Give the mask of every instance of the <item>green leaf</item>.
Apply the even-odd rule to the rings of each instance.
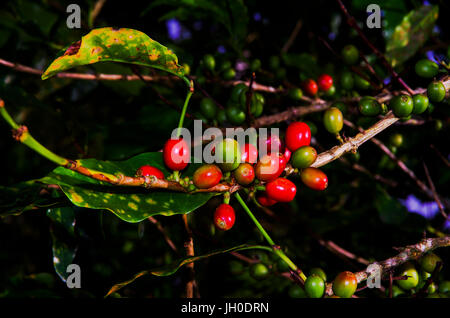
[[[53,260],[53,264],[56,272],[61,279],[65,282],[68,276],[67,269],[68,265],[72,264],[75,257],[76,256],[77,246],[74,239],[75,237],[74,229],[75,225],[75,216],[73,206],[68,207],[64,207],[49,209],[48,208],[47,215],[53,222],[53,226],[51,231],[53,244],[52,243]]]
[[[381,187],[377,185],[377,191],[376,195],[375,206],[378,212],[380,218],[384,223],[388,224],[397,225],[402,223],[407,218],[408,213],[405,207],[397,200],[393,198]]]
[[[191,194],[179,192],[173,192],[162,190],[151,190],[139,187],[121,187],[98,181],[63,167],[58,167],[46,177],[39,180],[47,184],[57,184],[73,204],[80,207],[95,209],[105,209],[112,212],[121,219],[128,222],[139,222],[152,215],[164,215],[185,214],[193,211],[204,204],[217,193],[201,193]],[[165,176],[169,176],[171,172],[166,169],[161,152],[154,152],[150,153],[144,153],[124,161],[101,161],[93,159],[79,160],[84,167],[112,174],[121,173],[128,176],[134,176],[138,168],[145,164],[151,165],[161,170]],[[183,176],[192,176],[199,164],[192,163],[187,170],[183,172]]]
[[[142,271],[134,275],[131,279],[121,283],[114,285],[108,292],[104,297],[107,297],[111,294],[116,292],[120,289],[133,282],[137,279],[141,277],[146,275],[163,276],[168,276],[172,275],[178,271],[181,267],[187,264],[216,255],[237,251],[247,250],[252,249],[262,249],[273,252],[270,247],[258,245],[250,245],[244,244],[230,248],[217,250],[207,254],[196,256],[183,258],[176,261],[171,264],[159,268]]]
[[[386,44],[386,57],[393,67],[400,65],[413,56],[422,45],[426,42],[432,31],[434,25],[438,17],[439,10],[438,6],[429,6],[425,5],[418,9],[409,12],[403,19],[401,23],[397,25],[391,38],[389,38]]]
[[[92,30],[79,41],[73,44],[66,49],[60,52],[60,56],[56,58],[42,75],[43,80],[51,77],[60,72],[67,70],[76,66],[92,64],[99,62],[109,61],[136,64],[160,69],[181,77],[184,77],[184,68],[178,64],[178,59],[176,55],[166,47],[155,41],[142,32],[136,30],[125,28],[116,28],[106,27]]]

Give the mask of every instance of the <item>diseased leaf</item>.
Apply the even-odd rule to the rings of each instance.
[[[146,66],[160,69],[181,77],[184,77],[184,68],[178,64],[178,59],[176,55],[166,47],[155,41],[140,31],[126,28],[116,28],[106,27],[92,30],[79,41],[71,45],[66,49],[60,52],[60,56],[56,58],[42,75],[43,80],[51,77],[58,73],[80,65],[86,65],[106,61],[128,63]]]
[[[146,275],[163,276],[168,276],[172,275],[178,271],[181,267],[187,264],[216,255],[237,251],[247,250],[254,249],[263,249],[269,251],[273,251],[270,247],[258,245],[250,245],[245,244],[226,249],[222,249],[211,252],[207,254],[196,256],[184,258],[180,259],[173,263],[159,268],[142,271],[134,275],[131,279],[121,283],[114,285],[108,292],[105,296],[106,298],[111,294],[116,292],[120,289],[133,282],[137,279],[141,277]]]
[[[58,184],[69,199],[76,206],[94,209],[105,209],[112,212],[124,221],[131,222],[139,222],[152,215],[169,215],[189,213],[206,203],[216,193],[200,193],[192,194],[159,190],[154,190],[137,187],[121,187],[98,181],[63,167],[58,167],[46,177],[40,179],[41,183]],[[166,169],[161,152],[157,152],[141,154],[125,161],[101,161],[93,159],[86,159],[80,161],[83,166],[107,173],[115,174],[120,173],[133,177],[138,168],[145,164],[151,165],[158,168],[168,177],[171,172]],[[183,176],[191,176],[199,164],[192,163],[187,170],[183,172]]]
[[[438,17],[439,7],[435,6],[424,5],[420,8],[409,12],[403,19],[401,23],[397,25],[392,36],[388,40],[386,44],[386,57],[393,67],[400,65],[413,56],[417,51],[427,40]]]

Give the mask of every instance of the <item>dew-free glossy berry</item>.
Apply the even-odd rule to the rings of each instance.
[[[397,284],[403,289],[405,290],[409,290],[417,286],[419,282],[419,275],[416,269],[412,263],[406,263],[402,268],[398,276],[402,276],[406,275],[409,277],[405,280],[397,280]]]
[[[357,48],[353,45],[346,45],[342,50],[341,52],[342,56],[343,59],[346,64],[352,65],[357,63],[359,58],[359,52]]]
[[[229,138],[225,138],[225,139],[221,141],[215,145],[215,157],[218,161],[218,164],[222,170],[222,171],[226,172],[234,170],[238,167],[241,161],[241,154],[240,147],[237,141],[233,139]]]
[[[305,282],[305,290],[307,294],[310,298],[320,298],[323,296],[325,289],[325,285],[323,280],[320,276],[314,275],[308,276]]]
[[[332,287],[334,294],[342,298],[349,298],[353,295],[356,290],[357,286],[357,280],[355,274],[351,272],[347,271],[338,274],[333,282]]]
[[[276,153],[272,153],[262,157],[257,163],[255,169],[255,173],[257,180],[269,182],[279,177],[283,172],[286,167],[287,162],[283,154]]]
[[[294,168],[301,169],[309,167],[310,165],[314,163],[317,157],[317,152],[313,147],[309,146],[302,146],[295,151],[292,156],[292,165]]]
[[[320,169],[310,167],[303,170],[302,171],[300,176],[303,183],[310,188],[316,190],[321,191],[326,189],[328,185],[328,179],[325,173],[323,173]]]
[[[255,173],[254,169],[252,165],[248,163],[241,163],[237,169],[233,171],[233,174],[237,182],[242,185],[246,186],[250,184],[254,181],[255,177]]]
[[[268,268],[265,264],[261,263],[254,263],[256,264],[252,264],[250,268],[250,276],[257,280],[261,280],[266,278],[269,274],[270,272]]]
[[[400,95],[392,98],[390,102],[390,106],[394,113],[396,117],[406,117],[410,115],[412,113],[414,106],[412,97],[408,95]]]
[[[222,177],[222,172],[218,166],[211,164],[207,164],[200,167],[194,172],[193,177],[193,182],[196,187],[202,189],[207,189],[212,187],[218,184]]]
[[[319,89],[325,92],[329,90],[333,85],[333,79],[330,75],[326,74],[321,74],[323,75],[320,75],[317,81],[317,86],[318,84]]]
[[[437,64],[430,60],[426,59],[420,59],[415,65],[415,70],[416,74],[422,77],[427,78],[431,78],[437,75],[439,70],[439,66]]]
[[[277,201],[270,198],[269,198],[265,192],[258,194],[256,198],[259,204],[260,204],[265,207],[271,206],[277,203]]]
[[[311,139],[311,131],[309,127],[306,123],[302,122],[294,122],[289,125],[286,131],[285,139],[286,147],[292,152],[303,146],[309,146]]]
[[[376,100],[372,98],[363,97],[360,101],[359,100],[358,106],[360,113],[365,116],[376,116],[378,115],[382,112],[382,108],[380,103]]]
[[[442,259],[437,255],[433,253],[428,253],[419,260],[420,265],[424,271],[428,272],[429,273],[433,273],[437,265],[437,263],[442,262]]]
[[[308,79],[303,82],[303,88],[306,94],[311,95],[309,96],[314,96],[317,94],[318,90],[318,86],[316,82],[312,79]]]
[[[273,200],[280,202],[288,202],[292,201],[295,197],[297,189],[294,183],[289,180],[285,178],[278,178],[272,181],[271,181],[266,184],[266,192],[268,197]]]
[[[185,140],[180,138],[174,138],[168,140],[165,144],[163,150],[163,156],[164,162],[168,168],[175,171],[179,171],[184,169],[188,165],[190,158],[190,150]]]
[[[164,179],[164,175],[162,171],[159,169],[155,167],[148,165],[144,165],[139,168],[136,173],[137,176],[153,176],[157,178],[158,179]]]
[[[224,231],[228,230],[232,228],[235,222],[235,212],[231,205],[223,203],[216,208],[214,215],[214,222],[215,226],[221,230],[225,230]]]
[[[430,101],[433,102],[440,102],[445,98],[446,92],[445,86],[441,82],[437,81],[433,81],[428,85],[427,90],[427,95]]]
[[[256,163],[258,158],[258,152],[257,147],[252,144],[248,143],[241,146],[241,162],[244,162],[252,164]]]
[[[334,107],[331,107],[325,111],[323,118],[323,122],[325,127],[327,131],[334,134],[338,133],[343,127],[343,117],[342,113],[338,108]]]
[[[208,119],[213,119],[216,117],[217,113],[217,107],[213,100],[209,98],[205,98],[201,100],[200,105],[200,109],[203,116]]]
[[[412,97],[413,99],[413,109],[412,113],[415,114],[420,114],[424,112],[428,108],[429,104],[429,100],[427,96],[421,94],[417,94]]]

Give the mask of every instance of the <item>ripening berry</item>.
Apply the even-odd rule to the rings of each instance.
[[[215,211],[214,216],[214,222],[215,226],[221,230],[225,230],[224,231],[228,230],[232,228],[235,222],[235,214],[234,210],[231,206],[231,205],[223,203],[224,204],[219,205]]]
[[[196,170],[193,175],[193,182],[196,187],[202,189],[207,189],[212,187],[218,184],[222,177],[222,173],[219,167],[215,165],[211,164],[205,164]]]
[[[353,295],[356,290],[357,286],[357,280],[355,274],[351,272],[347,271],[339,273],[333,282],[332,287],[334,294],[340,297],[345,298],[349,298]]]
[[[167,140],[165,144],[163,150],[163,156],[164,162],[168,168],[175,171],[179,171],[184,169],[188,165],[190,158],[190,150],[185,140],[181,138],[175,138]]]
[[[164,175],[162,171],[159,169],[155,167],[148,165],[144,165],[139,168],[136,173],[137,176],[153,176],[157,178],[158,179],[164,179]]]
[[[297,189],[294,183],[289,180],[285,178],[278,178],[272,181],[271,181],[266,184],[266,193],[269,198],[276,201],[281,202],[288,202],[292,201],[295,197]]]
[[[317,81],[317,82],[319,89],[325,92],[329,90],[333,85],[333,79],[330,75],[326,74],[321,74],[323,75],[320,75]]]

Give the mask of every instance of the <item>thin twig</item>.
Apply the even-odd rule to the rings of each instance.
[[[194,262],[185,265],[188,270],[188,280],[186,283],[186,298],[194,298],[194,289],[197,289],[197,283],[195,279]],[[185,244],[186,255],[189,257],[193,257],[195,255],[194,250],[193,237],[192,232],[189,226],[188,221],[187,214],[183,214],[182,217],[186,232],[187,232],[187,240]],[[198,298],[198,295],[195,296]]]
[[[430,187],[433,194],[434,199],[437,204],[442,215],[446,220],[448,217],[449,216],[445,213],[443,205],[438,195],[437,194],[435,186],[431,178],[428,168],[425,163],[426,162],[423,162],[424,170]]]
[[[179,253],[175,245],[167,233],[167,232],[158,220],[157,221],[154,217],[150,216],[149,218],[148,216],[148,220],[156,226],[159,231],[163,234],[165,240],[169,246],[175,253],[179,254]]]
[[[289,37],[287,41],[282,48],[281,52],[284,53],[286,53],[292,45],[294,42],[300,31],[302,27],[302,20],[299,19],[296,24]]]

